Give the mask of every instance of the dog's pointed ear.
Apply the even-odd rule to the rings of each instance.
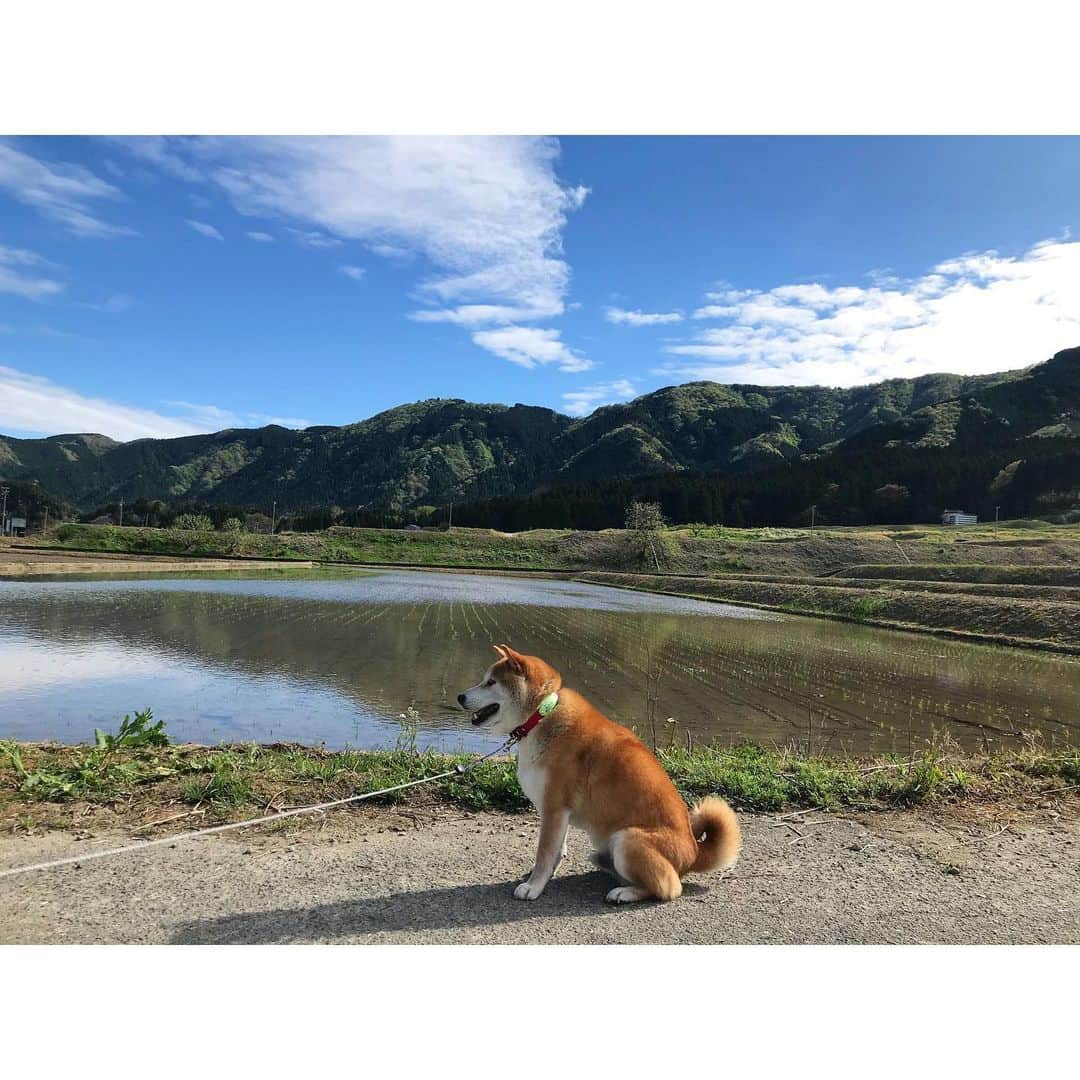
[[[492,645],[493,649],[497,652],[502,659],[506,659],[507,657],[506,651],[504,647],[500,645]]]
[[[506,645],[502,645],[500,649],[511,668],[515,673],[521,675],[525,674],[526,668],[526,664],[525,657]]]

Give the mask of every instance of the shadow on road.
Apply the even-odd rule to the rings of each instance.
[[[372,934],[490,926],[563,916],[605,916],[628,910],[604,903],[604,896],[613,884],[610,877],[598,871],[556,878],[538,901],[526,902],[512,898],[512,883],[504,882],[422,890],[307,907],[228,915],[178,924],[171,941],[176,944],[252,944],[352,938]],[[683,889],[688,896],[707,891],[702,886],[687,884]],[[635,904],[635,908],[654,906]]]

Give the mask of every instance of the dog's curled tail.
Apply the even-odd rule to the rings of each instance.
[[[726,801],[715,797],[708,797],[699,802],[690,813],[693,833],[698,842],[698,855],[690,870],[698,872],[730,867],[738,858],[741,847],[741,832],[737,817]]]

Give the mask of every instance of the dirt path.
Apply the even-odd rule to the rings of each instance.
[[[276,833],[235,834],[0,881],[0,943],[269,943],[273,942],[548,943],[1080,943],[1080,817],[1074,804],[1067,814],[1024,820],[1015,811],[999,820],[891,813],[860,819],[815,813],[782,821],[770,815],[744,815],[744,857],[729,875],[697,877],[674,904],[612,908],[602,902],[611,880],[587,864],[584,836],[572,831],[569,856],[543,897],[532,903],[513,900],[509,884],[531,864],[536,818],[438,810],[341,812],[323,823]],[[126,839],[113,832],[78,841],[69,833],[0,836],[0,867],[60,856]]]
[[[283,564],[281,560],[248,560],[201,558],[181,558],[165,556],[120,555],[108,553],[74,553],[56,549],[31,550],[0,545],[0,578],[79,574],[162,573],[279,569]],[[311,568],[314,563],[298,561],[284,564],[292,568]]]

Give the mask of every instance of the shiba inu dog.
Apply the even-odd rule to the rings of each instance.
[[[472,714],[472,725],[517,739],[518,774],[522,789],[541,814],[540,835],[535,864],[528,878],[515,888],[515,898],[535,901],[543,892],[565,853],[566,834],[571,823],[587,831],[594,845],[593,861],[623,882],[606,894],[608,902],[625,903],[648,899],[671,900],[681,896],[683,875],[731,866],[740,852],[741,838],[737,817],[725,800],[706,797],[690,812],[658,760],[630,730],[608,719],[576,691],[563,687],[560,673],[538,657],[523,655],[504,645],[495,647],[499,657],[478,684],[458,694],[458,703]]]

